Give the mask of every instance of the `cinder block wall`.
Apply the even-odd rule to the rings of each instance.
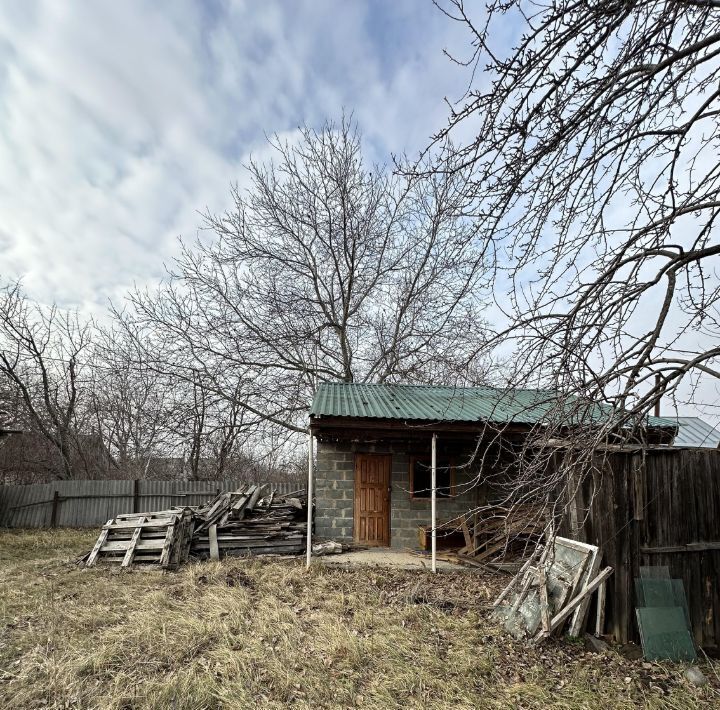
[[[430,499],[412,499],[409,490],[409,456],[426,453],[419,445],[406,443],[370,444],[343,442],[331,443],[319,442],[317,451],[315,489],[316,506],[315,517],[315,534],[318,538],[345,541],[353,541],[354,465],[354,453],[380,453],[392,455],[391,528],[391,546],[395,548],[418,548],[418,525],[430,525]],[[437,517],[439,523],[474,508],[478,499],[478,488],[461,485],[474,477],[473,469],[456,468],[456,486],[459,494],[453,498],[437,498]],[[466,461],[473,449],[467,447],[451,449],[451,453],[457,463]]]

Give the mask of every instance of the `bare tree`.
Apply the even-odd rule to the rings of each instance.
[[[646,414],[662,394],[674,395],[686,380],[697,376],[718,377],[718,257],[720,250],[716,221],[720,210],[717,124],[720,107],[720,5],[710,0],[684,0],[590,3],[556,0],[540,5],[522,0],[490,3],[483,18],[472,17],[461,0],[439,5],[447,15],[467,26],[472,43],[470,57],[453,59],[473,71],[467,96],[452,108],[448,126],[435,137],[440,152],[439,172],[465,172],[467,207],[474,214],[476,236],[503,277],[495,283],[496,298],[508,318],[498,337],[518,342],[519,372],[530,373],[539,380],[640,415]],[[502,46],[509,26],[519,28],[515,47]],[[472,138],[450,146],[443,141],[460,137],[472,125]]]
[[[131,310],[121,318],[139,331],[145,358],[157,371],[170,372],[191,384],[200,380],[204,389],[242,409],[243,428],[275,427],[304,432],[308,402],[318,381],[436,382],[467,381],[485,376],[484,361],[476,355],[484,339],[477,288],[483,273],[483,253],[472,245],[469,225],[461,210],[462,180],[442,173],[424,181],[393,176],[380,166],[364,167],[360,137],[349,120],[317,131],[304,127],[294,141],[271,141],[276,161],[263,164],[252,161],[248,167],[250,188],[233,190],[233,209],[222,215],[205,214],[209,234],[184,251],[159,293],[136,292],[131,295]]]
[[[99,331],[93,354],[93,383],[88,407],[94,427],[100,434],[113,461],[117,475],[144,478],[148,477],[153,461],[164,457],[175,442],[170,424],[176,407],[175,392],[172,383],[144,365],[136,346],[136,340],[128,335],[126,330],[111,328]]]
[[[605,451],[627,442],[667,441],[668,431],[648,426],[647,416],[662,397],[717,406],[714,392],[703,398],[697,389],[720,377],[718,337],[720,333],[717,218],[720,211],[719,115],[720,107],[720,3],[709,0],[602,2],[492,0],[484,10],[457,0],[436,2],[442,12],[468,29],[468,51],[454,48],[447,55],[468,76],[468,93],[450,107],[449,124],[435,136],[423,159],[436,158],[431,170],[419,164],[407,169],[411,175],[463,175],[466,212],[473,217],[474,239],[495,269],[494,297],[502,316],[495,320],[496,334],[487,343],[513,353],[507,379],[510,386],[545,388],[532,404],[541,412],[540,423],[518,456],[503,462],[495,455],[501,432],[486,431],[477,455],[493,458],[496,482],[513,502],[546,496],[567,510],[584,476],[600,473]]]
[[[75,477],[74,454],[77,450],[77,418],[80,400],[88,372],[81,359],[90,346],[91,325],[80,321],[77,314],[60,312],[55,306],[48,309],[29,303],[18,282],[0,289],[0,375],[8,386],[17,392],[21,408],[19,414],[22,423],[41,434],[58,453],[62,464],[62,476],[69,479]]]
[[[247,438],[247,434],[244,430],[244,421],[245,412],[241,406],[239,397],[234,397],[228,401],[219,399],[217,410],[218,425],[209,433],[209,444],[215,463],[215,472],[218,479],[222,479],[231,467],[233,459],[237,458],[238,452],[238,445]],[[245,435],[240,437],[242,431]]]

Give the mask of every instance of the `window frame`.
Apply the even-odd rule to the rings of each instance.
[[[409,457],[409,491],[411,500],[423,501],[427,501],[431,500],[431,490],[424,496],[415,494],[415,477],[414,475],[415,465],[417,461],[431,463],[431,455],[411,454]],[[449,490],[447,494],[437,496],[437,500],[442,500],[454,497],[456,494],[456,465],[453,457],[448,457],[446,461],[446,466],[449,470],[450,476],[450,483]],[[440,466],[441,462],[439,460],[438,465]]]

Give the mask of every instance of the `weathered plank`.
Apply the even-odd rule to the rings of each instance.
[[[129,567],[132,563],[136,547],[142,533],[142,523],[146,521],[142,519],[139,521],[140,525],[135,530],[129,543],[123,560],[120,567]]]
[[[136,552],[143,551],[149,551],[153,550],[162,551],[164,544],[164,539],[157,539],[147,540],[143,538],[137,541],[134,547]],[[127,552],[130,541],[117,541],[115,540],[106,542],[102,547],[102,553],[119,552]]]
[[[218,540],[217,529],[217,525],[213,524],[208,529],[209,542],[210,558],[216,561],[220,559],[219,554]]]
[[[112,523],[112,518],[103,528],[90,554],[86,563],[86,566],[90,567],[94,565],[101,550],[107,539],[109,532],[108,526]]]
[[[170,562],[170,554],[172,549],[172,545],[174,541],[174,537],[176,525],[176,522],[173,522],[168,526],[165,540],[160,558],[160,567],[167,567]]]
[[[598,588],[597,599],[596,616],[595,635],[599,637],[603,635],[605,623],[605,607],[606,583],[604,580]]]
[[[571,636],[577,637],[581,635],[585,627],[591,598],[589,594],[580,604],[573,615],[568,633]],[[584,580],[589,581],[595,579],[599,571],[601,562],[601,556],[599,552],[594,553],[590,562]]]
[[[640,547],[640,553],[645,555],[658,554],[683,553],[690,552],[701,552],[713,550],[720,550],[720,542],[714,541],[710,542],[702,542],[688,543],[684,545],[669,546],[663,547]]]
[[[586,597],[592,594],[610,575],[613,571],[613,567],[607,567],[598,574],[596,578],[583,588],[581,592],[574,597],[561,611],[552,618],[549,632],[543,631],[539,634],[539,638],[545,637],[555,629],[561,625],[567,617],[571,615],[580,604],[582,604]]]

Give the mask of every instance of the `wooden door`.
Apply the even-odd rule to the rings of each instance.
[[[367,454],[356,454],[355,461],[354,527],[354,540],[370,546],[390,546],[390,487],[391,455]]]

